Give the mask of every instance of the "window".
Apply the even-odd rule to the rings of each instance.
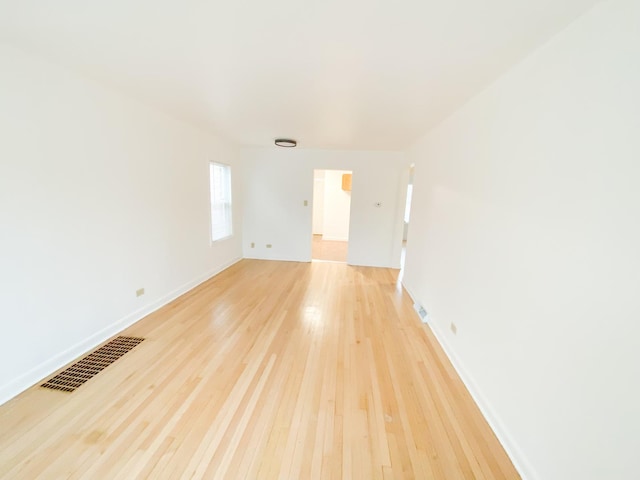
[[[232,235],[232,208],[231,185],[231,175],[230,166],[212,162],[210,164],[210,189],[211,211],[211,237],[212,241],[216,241],[228,237]]]

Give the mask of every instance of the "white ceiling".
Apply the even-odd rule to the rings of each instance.
[[[598,1],[592,0],[237,0],[224,2],[215,0],[0,0],[0,40],[49,58],[243,144],[270,145],[276,136],[296,137],[300,146],[319,148],[379,149],[402,150],[513,64]]]

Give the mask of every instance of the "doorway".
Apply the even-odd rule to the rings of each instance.
[[[411,164],[409,168],[409,178],[406,192],[405,209],[404,207],[403,229],[402,246],[401,255],[401,269],[404,270],[404,267],[406,255],[406,246],[407,242],[410,218],[411,210],[412,197],[413,193],[414,173],[414,164]]]
[[[351,198],[352,171],[344,170],[314,170],[312,226],[312,260],[320,261],[347,262]]]

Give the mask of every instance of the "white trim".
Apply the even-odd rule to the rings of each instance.
[[[221,242],[227,240],[228,240],[234,237],[233,233],[232,233],[227,236],[214,240],[210,238],[210,247],[219,242]],[[211,238],[211,235],[210,236]]]
[[[244,256],[245,259],[257,260],[274,261],[296,262],[299,263],[310,263],[312,259],[302,259],[298,257],[275,256],[273,257],[249,256]]]
[[[108,326],[43,363],[5,384],[0,387],[0,406],[25,390],[34,385],[77,358],[90,351],[113,336],[155,311],[230,267],[242,259],[242,257],[238,257],[186,283],[152,303],[137,310]]]
[[[390,263],[377,262],[371,263],[353,262],[348,257],[347,263],[352,266],[370,267],[379,268],[385,268],[397,270],[400,270],[400,266],[398,261],[398,264]]]
[[[463,366],[462,362],[446,341],[446,337],[435,322],[430,320],[423,324],[431,330],[465,386],[485,419],[501,444],[518,472],[523,480],[531,480],[539,478],[535,471],[517,444],[508,432],[506,428],[489,404],[474,381],[471,376]],[[412,293],[402,280],[401,284],[414,303],[420,303]]]

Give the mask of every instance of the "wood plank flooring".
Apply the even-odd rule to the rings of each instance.
[[[122,332],[126,335],[146,337],[145,341],[71,394],[33,387],[0,408],[0,479],[404,479],[515,479],[519,477],[428,328],[420,324],[407,294],[397,285],[398,270],[356,267],[333,263],[299,263],[244,260]]]
[[[324,240],[322,235],[313,235],[312,246],[312,259],[317,260],[347,262],[348,246],[348,242],[344,241],[340,241]]]

